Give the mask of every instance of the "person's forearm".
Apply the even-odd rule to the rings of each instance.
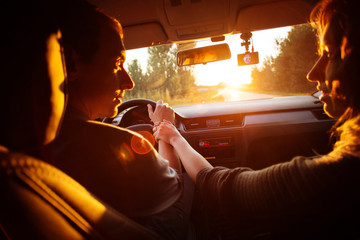
[[[193,181],[195,184],[196,180],[196,177],[199,171],[205,168],[212,168],[212,166],[209,162],[190,146],[190,145],[182,136],[178,136],[178,137],[172,139],[171,141],[171,145],[173,146],[181,160],[182,163],[187,173]]]
[[[158,147],[159,153],[161,156],[169,161],[169,166],[178,171],[178,173],[181,173],[182,171],[181,165],[178,157],[175,152],[174,148],[169,144],[165,142],[160,140],[158,143]]]

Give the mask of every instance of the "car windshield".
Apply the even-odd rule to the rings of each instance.
[[[258,64],[239,66],[237,55],[245,53],[246,49],[239,34],[225,36],[225,40],[221,42],[213,42],[209,39],[202,39],[197,41],[130,50],[127,51],[127,62],[125,67],[136,84],[132,91],[127,91],[125,100],[137,98],[146,98],[156,101],[161,99],[167,102],[172,106],[178,106],[228,101],[236,101],[283,96],[311,94],[316,91],[316,84],[306,81],[306,75],[318,58],[316,32],[309,24],[299,25],[252,32],[252,37],[249,42],[249,51],[258,52],[259,60]],[[227,60],[183,67],[178,67],[176,63],[176,53],[184,49],[195,48],[222,43],[227,43],[231,51],[231,58]]]

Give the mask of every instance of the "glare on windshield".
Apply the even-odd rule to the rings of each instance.
[[[126,68],[135,83],[135,89],[126,92],[125,100],[137,98],[146,98],[156,101],[161,99],[174,106],[226,101],[237,101],[288,95],[311,94],[316,88],[314,84],[306,81],[306,75],[317,58],[316,33],[309,24],[286,27],[252,32],[251,48],[259,53],[259,65],[237,66],[237,55],[245,52],[245,48],[241,44],[240,34],[226,36],[225,41],[230,47],[232,57],[227,60],[185,67],[177,67],[176,60],[176,53],[181,45],[166,45],[127,51],[127,61]],[[209,40],[203,40],[191,43],[192,47],[200,47],[219,43],[213,43]]]

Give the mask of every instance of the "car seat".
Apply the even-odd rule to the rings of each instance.
[[[0,157],[0,184],[1,198],[0,223],[5,236],[11,239],[160,239],[157,235],[139,225],[100,201],[93,196],[87,190],[74,180],[61,171],[50,165],[44,162],[27,155],[21,153],[1,152]]]

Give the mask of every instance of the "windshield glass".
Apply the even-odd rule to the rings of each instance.
[[[306,75],[317,59],[317,42],[315,30],[308,24],[252,32],[252,39],[250,39],[249,51],[259,52],[259,63],[254,65],[238,66],[237,55],[245,53],[245,46],[241,45],[243,41],[238,34],[226,36],[224,41],[215,43],[208,39],[203,39],[195,42],[167,45],[131,50],[127,50],[127,61],[126,68],[135,83],[135,88],[127,92],[124,99],[145,98],[156,101],[161,99],[173,106],[177,106],[226,101],[235,101],[282,96],[310,94],[316,90],[316,84],[306,81]],[[221,61],[184,67],[178,67],[176,63],[176,52],[186,49],[211,45],[221,43],[228,43],[232,55],[230,59]]]

